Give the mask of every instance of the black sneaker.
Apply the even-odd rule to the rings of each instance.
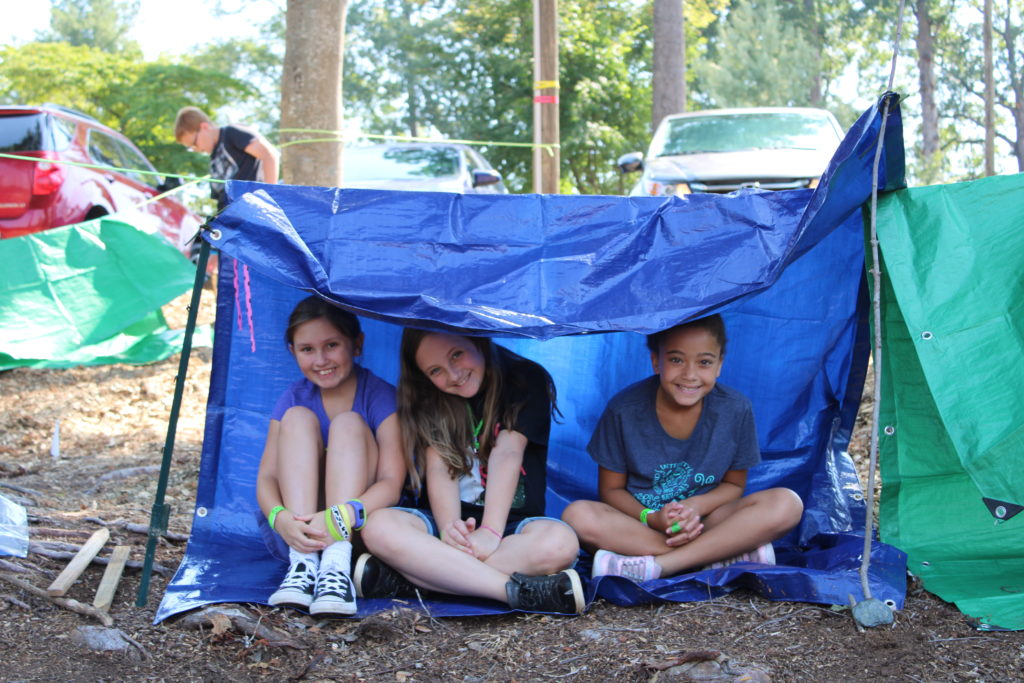
[[[585,607],[585,599],[579,575],[574,569],[566,569],[556,574],[541,576],[528,576],[515,572],[506,584],[508,603],[512,608],[523,611],[568,614],[582,614]]]
[[[268,603],[273,606],[285,606],[308,609],[313,600],[316,581],[316,569],[308,566],[306,562],[300,561],[290,567],[279,587],[270,597]]]
[[[314,599],[309,607],[309,614],[316,616],[349,615],[355,614],[357,610],[355,591],[352,580],[347,573],[339,571],[327,571],[321,570],[317,577]]]
[[[416,587],[397,571],[369,553],[363,553],[357,560],[354,571],[354,582],[357,595],[361,598],[379,598],[412,597],[416,595]]]

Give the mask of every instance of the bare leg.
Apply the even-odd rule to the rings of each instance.
[[[803,508],[800,498],[789,489],[776,488],[755,493],[723,506],[704,519],[705,529],[701,535],[686,545],[675,547],[667,545],[667,535],[651,529],[607,504],[595,501],[576,501],[566,508],[563,517],[578,533],[585,548],[591,551],[601,548],[625,555],[654,555],[665,577],[689,569],[693,569],[749,551],[780,537],[799,522]]]
[[[319,421],[315,414],[307,408],[296,406],[291,408],[281,417],[277,453],[277,474],[284,506],[296,515],[310,515],[317,511],[320,490],[321,456],[323,449]]]
[[[667,536],[663,533],[650,528],[636,519],[603,502],[584,500],[572,502],[563,512],[562,519],[572,526],[578,535],[584,548],[591,552],[600,549],[610,550],[623,555],[660,555],[673,549],[666,544]]]
[[[665,576],[675,574],[687,569],[694,569],[753,550],[782,536],[799,522],[803,509],[802,502],[794,492],[785,488],[776,488],[757,492],[721,507],[705,518],[705,531],[692,541],[656,558]]]
[[[382,509],[374,512],[363,533],[363,540],[371,553],[398,571],[416,585],[429,590],[451,594],[487,598],[503,602],[507,601],[505,585],[509,579],[509,575],[445,543],[428,533],[424,522],[414,515],[396,509]]]
[[[331,423],[327,448],[324,485],[326,506],[335,505],[356,498],[374,482],[377,470],[378,450],[377,444],[372,432],[361,416],[353,411],[338,414]]]
[[[503,538],[497,550],[486,560],[486,564],[507,575],[517,572],[530,576],[540,576],[556,573],[571,566],[577,556],[579,548],[578,540],[572,530],[563,524],[548,520],[535,520],[524,526],[521,532]]]

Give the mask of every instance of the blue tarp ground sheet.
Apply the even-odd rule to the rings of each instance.
[[[859,402],[868,355],[861,205],[870,197],[874,159],[885,97],[852,127],[816,190],[660,199],[595,196],[481,196],[228,183],[233,202],[214,222],[210,241],[222,252],[212,375],[195,516],[186,556],[166,590],[156,620],[213,602],[265,602],[287,568],[265,548],[256,524],[254,484],[271,408],[282,388],[299,375],[281,337],[290,308],[311,290],[363,315],[367,340],[361,362],[386,379],[397,381],[397,343],[402,324],[487,335],[544,365],[555,378],[563,420],[553,425],[549,454],[548,513],[557,516],[569,501],[596,494],[596,468],[584,449],[606,401],[622,387],[652,372],[642,334],[718,310],[726,320],[730,341],[720,381],[744,392],[753,404],[764,461],[750,472],[748,491],[782,485],[798,491],[807,509],[800,526],[777,544],[778,566],[757,568],[747,563],[636,584],[615,576],[587,582],[588,601],[600,596],[619,604],[704,600],[744,586],[772,599],[844,604],[862,595],[858,574],[863,546],[864,496],[846,449]],[[875,541],[869,578],[874,597],[903,606],[906,562],[903,552]],[[879,176],[880,190],[903,186],[902,127],[894,95],[886,124]],[[425,603],[435,617],[507,612],[505,604],[451,597]],[[390,600],[362,600],[359,617],[390,607]],[[581,556],[580,575],[588,575],[589,560]]]

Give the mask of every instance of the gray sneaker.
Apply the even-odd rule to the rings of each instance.
[[[515,572],[506,584],[508,603],[512,608],[523,611],[568,614],[582,614],[585,608],[585,598],[578,573],[573,569],[566,569],[556,574],[541,576],[528,576]]]

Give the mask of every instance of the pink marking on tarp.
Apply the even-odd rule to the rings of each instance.
[[[251,346],[251,351],[255,354],[256,348],[253,320],[253,312],[251,302],[251,294],[249,270],[247,266],[243,264],[244,283],[245,289],[246,308]]]

